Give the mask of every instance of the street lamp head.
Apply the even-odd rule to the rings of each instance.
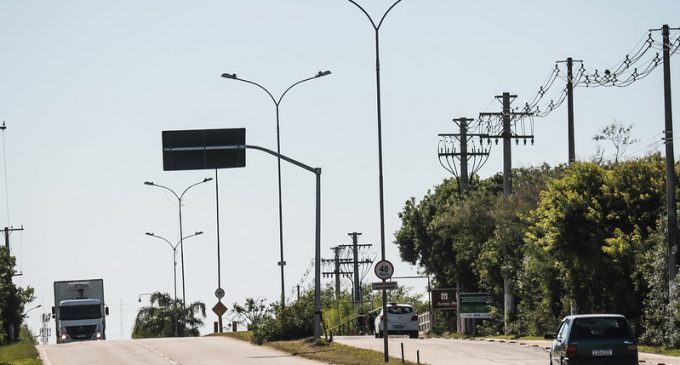
[[[221,76],[221,77],[231,79],[237,79],[237,75],[234,73],[235,74],[223,73]]]
[[[155,234],[154,233],[146,232],[145,234],[149,236],[155,236]]]
[[[196,237],[198,235],[204,234],[203,233],[203,231],[199,231],[195,232]]]
[[[154,183],[149,181],[145,181],[144,184],[147,185],[154,185]]]
[[[317,77],[321,77],[326,76],[331,74],[331,71],[329,70],[325,70],[327,71],[319,71],[317,75],[315,76]]]
[[[204,182],[208,182],[214,179],[212,178],[206,178],[202,181]]]

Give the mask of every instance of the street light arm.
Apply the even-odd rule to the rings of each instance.
[[[180,197],[176,194],[174,190],[173,190],[168,187],[152,182],[147,181],[143,183],[146,185],[158,187],[165,189],[169,191],[179,200],[180,200]]]
[[[256,82],[244,79],[238,77],[234,74],[223,73],[221,76],[225,78],[236,80],[246,83],[254,85],[265,91],[277,107],[278,107],[278,103],[274,96],[264,87]]]
[[[372,18],[366,11],[366,10],[353,0],[347,0],[356,6],[364,13],[371,23],[375,30],[379,29],[378,28]]]
[[[313,76],[299,81],[293,84],[286,89],[281,95],[276,103],[278,105],[280,104],[283,98],[289,90],[290,90],[295,86],[302,83],[325,76],[329,75],[332,73],[329,71],[320,71],[315,75]]]
[[[380,28],[383,22],[387,15],[396,5],[402,1],[403,0],[397,0],[384,14],[379,23],[377,27],[378,28]]]
[[[176,246],[173,246],[171,242],[165,238],[161,236],[157,235],[156,235],[153,233],[146,232],[146,235],[156,238],[161,239],[167,243],[173,250],[173,252],[176,248]]]
[[[199,185],[210,181],[214,179],[210,178],[203,178],[205,179],[201,181],[193,184],[187,187],[178,198],[179,199],[181,205],[181,200],[185,193],[191,188],[197,185]]]

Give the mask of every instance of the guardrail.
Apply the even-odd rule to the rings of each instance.
[[[426,312],[418,315],[418,325],[419,331],[431,331],[433,322],[432,319],[432,313],[430,312]]]

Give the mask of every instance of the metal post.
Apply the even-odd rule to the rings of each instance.
[[[677,274],[678,229],[677,216],[676,187],[676,179],[674,167],[674,158],[671,91],[670,51],[669,26],[664,24],[662,28],[663,46],[664,97],[665,111],[665,136],[666,158],[666,188],[667,204],[668,226],[668,243],[669,255],[668,259],[669,269],[669,285],[671,301],[675,294],[672,288],[672,284]]]
[[[320,275],[321,247],[321,221],[320,217],[321,213],[321,168],[315,168],[316,180],[316,219],[315,226],[316,224],[315,243],[315,294],[314,317],[314,338],[315,342],[318,342],[320,335],[321,311],[320,294],[321,294]]]
[[[505,91],[502,95],[503,110],[502,108],[503,132],[503,192],[506,197],[512,194],[512,174],[511,151],[511,138],[512,134],[511,129],[510,101],[511,95]],[[507,336],[509,332],[509,323],[511,315],[514,310],[511,282],[506,273],[503,278],[504,282],[504,332]]]
[[[280,266],[281,286],[281,308],[285,307],[285,299],[284,268],[286,264],[284,260],[283,243],[283,231],[282,208],[282,190],[281,167],[281,161],[280,157],[277,157],[277,167],[278,189],[279,229],[280,251],[280,260],[277,264]],[[276,126],[277,148],[277,153],[281,154],[280,139],[280,126],[279,103],[275,103],[276,107]]]

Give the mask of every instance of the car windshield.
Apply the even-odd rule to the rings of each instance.
[[[96,319],[102,317],[100,305],[96,304],[90,304],[88,305],[64,306],[60,306],[60,319],[63,320]]]
[[[599,339],[622,338],[632,338],[633,335],[627,322],[624,318],[608,317],[610,318],[579,318],[575,319],[570,335],[570,340]]]
[[[412,307],[402,306],[393,306],[391,307],[387,307],[387,312],[391,314],[408,314],[413,312],[414,311]]]

